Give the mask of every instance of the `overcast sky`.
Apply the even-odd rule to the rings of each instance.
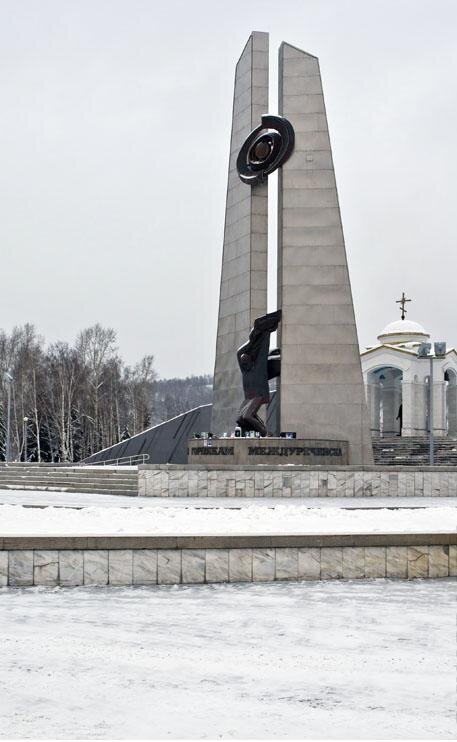
[[[320,61],[361,346],[370,345],[386,323],[400,316],[394,302],[403,290],[414,298],[407,317],[425,324],[435,338],[457,345],[456,300],[457,262],[456,198],[457,150],[457,2],[453,0],[233,0],[221,2],[214,0],[0,0],[0,227],[1,261],[0,328],[33,321],[48,341],[73,340],[80,329],[97,322],[117,330],[120,351],[130,364],[152,352],[161,378],[213,371],[231,114],[234,65],[251,30],[270,31],[271,77],[276,88],[277,49],[282,39],[320,57]],[[276,110],[276,89],[269,110]]]

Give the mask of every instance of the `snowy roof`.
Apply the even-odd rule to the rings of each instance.
[[[386,335],[395,334],[419,334],[429,336],[425,329],[418,323],[407,319],[403,320],[400,319],[390,323],[386,326],[380,334],[381,336]]]
[[[375,346],[368,347],[363,351],[359,354],[362,356],[383,350],[390,350],[396,353],[411,354],[409,355],[417,356],[417,348],[407,347],[397,344],[382,343]]]
[[[400,319],[389,323],[382,331],[378,337],[378,340],[382,343],[404,343],[424,340],[429,338],[429,333],[419,323],[405,319],[404,320]]]

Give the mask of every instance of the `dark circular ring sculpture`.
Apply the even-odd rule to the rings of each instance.
[[[291,123],[286,119],[280,116],[270,115],[262,115],[261,119],[262,123],[252,131],[243,144],[238,155],[236,164],[239,177],[244,183],[252,185],[263,181],[275,170],[286,162],[292,152],[294,145],[294,130]]]

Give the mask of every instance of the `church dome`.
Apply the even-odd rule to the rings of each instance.
[[[390,323],[385,327],[378,337],[380,344],[394,344],[419,343],[427,340],[430,336],[423,327],[419,323],[405,319],[401,319]]]

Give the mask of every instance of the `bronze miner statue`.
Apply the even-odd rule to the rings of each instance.
[[[237,425],[244,431],[254,431],[259,432],[261,436],[266,436],[267,432],[265,425],[257,413],[261,406],[270,402],[269,386],[268,381],[280,375],[280,353],[278,349],[269,352],[270,334],[277,330],[281,317],[281,310],[258,317],[255,321],[247,342],[238,349],[237,358],[241,370],[245,399],[240,409]]]

